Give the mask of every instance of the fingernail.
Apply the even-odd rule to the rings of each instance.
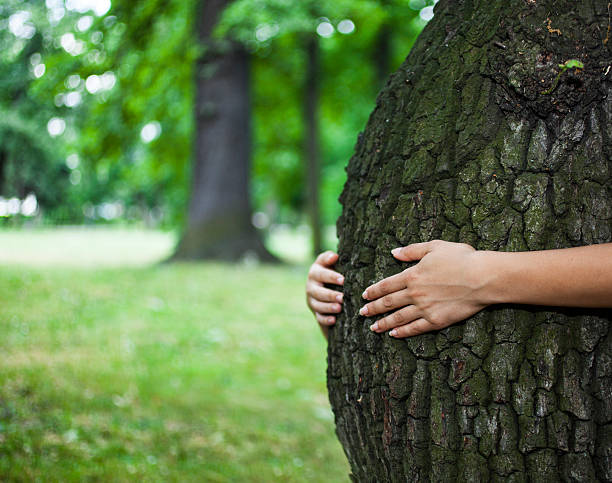
[[[342,307],[340,306],[342,305],[334,304],[334,308],[333,306],[335,312],[340,312]]]
[[[330,262],[333,258],[333,254],[329,254],[327,257],[327,261]]]
[[[368,298],[367,294],[367,290],[365,290],[362,295],[362,298],[366,299]]]
[[[343,295],[341,294],[337,295],[336,298],[337,302],[342,303],[343,299]]]
[[[335,318],[333,317],[328,317],[327,321],[329,322],[327,323],[333,324],[335,322]]]
[[[397,331],[394,329],[389,332],[389,336],[394,337],[397,335]]]
[[[368,308],[369,307],[365,306],[361,308],[359,312],[362,315],[367,315],[368,313]]]
[[[371,331],[375,331],[378,330],[378,325],[379,324],[375,323],[371,325],[370,328]]]
[[[343,284],[344,280],[344,277],[340,276],[336,278],[338,279],[337,280],[338,284]]]
[[[391,253],[395,256],[399,254],[401,250],[401,248],[396,248],[392,250]]]

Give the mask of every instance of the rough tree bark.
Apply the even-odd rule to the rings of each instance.
[[[205,52],[196,65],[195,136],[192,188],[186,229],[174,255],[174,259],[202,259],[206,258],[236,260],[247,254],[252,254],[264,260],[271,261],[275,260],[265,248],[251,222],[252,213],[249,196],[249,176],[251,149],[249,66],[249,55],[243,46],[233,41],[212,39],[212,31],[224,8],[229,4],[230,0],[204,0],[198,14],[198,35]]]
[[[339,436],[356,481],[612,481],[612,311],[519,306],[494,306],[461,323],[441,331],[400,341],[368,330],[373,320],[358,316],[363,288],[408,266],[392,260],[391,248],[436,238],[469,243],[480,249],[515,251],[575,246],[611,241],[612,197],[612,65],[609,0],[573,1],[522,0],[489,2],[440,0],[431,20],[406,60],[380,94],[376,106],[347,169],[348,179],[341,197],[343,212],[339,222],[339,270],[346,275],[344,312],[330,333],[328,360],[328,387]],[[542,93],[552,87],[563,63],[571,58],[584,62],[584,70],[567,69],[550,95]]]

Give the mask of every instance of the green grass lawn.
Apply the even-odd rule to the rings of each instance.
[[[113,263],[84,263],[23,264],[29,259],[19,252],[37,245],[53,253],[62,236],[49,243],[49,233],[23,232],[24,242],[11,245],[15,257],[6,257],[0,266],[0,481],[347,481],[348,465],[336,438],[325,386],[325,343],[304,304],[303,286],[306,268],[210,264],[153,265],[120,267]],[[105,248],[96,237],[112,237],[111,231],[97,230],[88,235],[90,243],[75,250],[72,262]],[[163,259],[162,241],[151,236],[151,247],[144,236],[139,250]],[[113,251],[129,244],[129,236],[120,231],[123,242],[114,240]],[[0,230],[0,246],[8,246]]]

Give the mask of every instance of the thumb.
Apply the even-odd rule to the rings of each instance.
[[[432,251],[433,247],[433,242],[431,241],[429,242],[417,243],[413,244],[403,247],[396,248],[391,252],[394,257],[399,260],[404,261],[413,261],[422,259],[426,254]]]

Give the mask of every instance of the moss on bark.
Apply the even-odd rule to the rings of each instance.
[[[494,306],[453,327],[407,340],[396,340],[368,331],[374,320],[358,316],[363,288],[408,266],[390,257],[392,247],[438,238],[469,243],[480,249],[515,251],[565,247],[611,241],[612,199],[612,65],[611,44],[604,42],[610,20],[607,1],[494,1],[440,1],[431,20],[406,60],[380,94],[365,131],[359,137],[341,200],[344,210],[338,222],[340,269],[346,276],[344,312],[330,332],[328,386],[338,434],[351,465],[353,479],[363,481],[612,481],[612,311],[508,306]],[[551,94],[541,94],[555,81],[560,64],[575,57],[585,68],[566,71]]]

